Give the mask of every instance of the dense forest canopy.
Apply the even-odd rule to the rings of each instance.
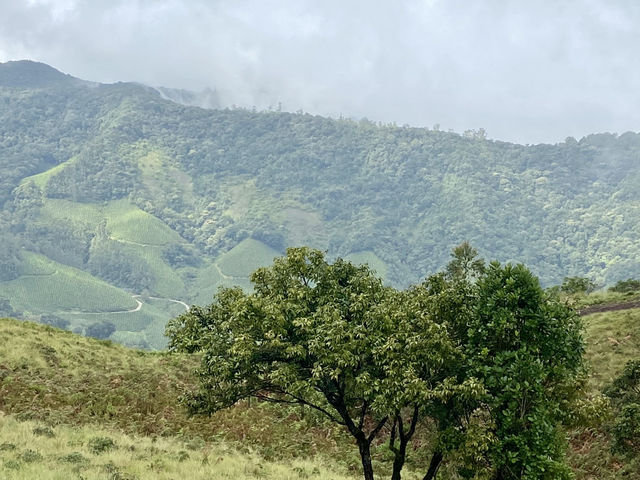
[[[75,79],[41,63],[10,62],[0,65],[0,230],[4,247],[0,257],[0,280],[11,283],[32,271],[24,257],[34,253],[87,273],[127,292],[178,296],[187,302],[212,297],[217,272],[202,273],[235,248],[241,248],[234,265],[220,275],[229,284],[247,274],[289,246],[306,245],[326,251],[330,257],[343,256],[367,262],[391,284],[402,287],[420,280],[445,264],[451,247],[469,240],[486,257],[526,263],[545,285],[559,284],[565,276],[587,276],[602,285],[637,276],[640,266],[637,238],[640,234],[639,134],[596,134],[554,145],[519,145],[486,139],[483,130],[457,133],[274,111],[257,112],[239,109],[210,110],[181,105],[165,99],[154,89],[133,83],[98,84]],[[140,229],[126,231],[128,219]],[[265,257],[250,266],[252,257]]]

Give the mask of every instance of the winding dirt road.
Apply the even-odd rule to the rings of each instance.
[[[633,301],[617,303],[602,304],[592,305],[579,310],[578,309],[579,316],[586,316],[591,314],[622,310],[635,309],[640,308],[640,300],[635,300]]]
[[[114,314],[133,313],[138,311],[143,307],[144,302],[139,299],[142,298],[142,295],[132,295],[132,298],[137,302],[137,306],[135,308],[127,310],[107,311],[97,312],[75,311],[60,311],[56,313],[62,313],[70,315],[107,315]],[[190,306],[184,302],[179,300],[166,298],[162,297],[156,297],[150,296],[146,298],[157,300],[162,300],[182,305],[186,311],[189,311]]]

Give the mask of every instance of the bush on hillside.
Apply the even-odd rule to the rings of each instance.
[[[608,289],[615,292],[624,293],[634,292],[640,290],[640,280],[637,280],[630,278],[626,280],[621,280],[617,282],[614,286]]]
[[[117,330],[113,323],[105,321],[101,321],[92,324],[87,327],[86,331],[86,335],[94,338],[101,339],[106,339]]]
[[[618,453],[640,455],[640,359],[627,362],[621,375],[605,390],[605,394],[611,398],[616,412],[616,419],[612,427],[611,432],[613,437],[612,450]]]
[[[599,288],[597,284],[592,280],[588,278],[575,276],[576,277],[565,277],[562,284],[560,288],[562,292],[569,294],[585,293],[587,294],[593,292]]]

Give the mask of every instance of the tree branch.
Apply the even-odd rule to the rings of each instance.
[[[393,423],[391,429],[389,441],[389,448],[393,453],[397,454],[399,449],[395,447],[396,436],[397,416],[398,415],[394,415]]]
[[[368,402],[365,400],[363,400],[363,404],[362,404],[360,417],[358,425],[358,429],[362,429],[364,422],[367,410],[368,410]]]
[[[384,426],[387,422],[388,418],[388,416],[386,416],[380,421],[376,427],[375,427],[367,438],[367,442],[370,444],[375,438],[379,432]]]
[[[255,397],[265,401],[273,403],[292,404],[305,405],[322,413],[331,420],[345,427],[346,423],[335,416],[332,413],[320,406],[310,402],[302,398],[285,391],[279,391],[278,393],[289,396],[295,400],[289,400],[281,398],[276,398],[257,392],[252,395]]]
[[[419,418],[419,410],[418,405],[414,406],[414,411],[412,417],[409,431],[407,434],[407,439],[411,438],[415,432]]]

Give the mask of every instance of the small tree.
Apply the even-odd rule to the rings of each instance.
[[[113,323],[105,321],[99,321],[101,322],[96,322],[90,325],[86,328],[86,334],[87,336],[99,339],[106,339],[110,336],[116,331],[116,327]]]
[[[613,383],[605,389],[605,394],[610,397],[616,412],[616,419],[612,427],[612,434],[613,438],[612,447],[614,452],[633,455],[640,455],[640,359],[627,362],[621,375],[615,379]]]
[[[582,367],[583,344],[579,316],[556,297],[546,294],[541,288],[537,279],[522,265],[501,265],[494,261],[477,283],[474,312],[468,325],[468,335],[465,341],[469,364],[469,374],[480,378],[488,392],[484,400],[491,416],[496,442],[492,445],[491,456],[496,480],[515,479],[545,479],[554,480],[571,476],[564,460],[565,447],[557,428],[563,417],[562,405],[574,387]]]
[[[582,293],[586,294],[591,293],[600,287],[592,280],[588,278],[584,277],[575,277],[565,277],[561,286],[560,285],[560,290],[565,293],[570,294],[575,294]]]
[[[520,479],[559,479],[569,475],[564,460],[564,447],[557,429],[564,416],[563,408],[575,389],[581,371],[583,346],[579,317],[555,295],[542,290],[536,277],[523,265],[501,265],[496,262],[486,265],[478,259],[476,250],[466,243],[454,249],[451,261],[444,272],[428,278],[421,286],[429,294],[422,307],[440,324],[446,326],[454,343],[465,354],[457,367],[451,366],[459,384],[473,380],[482,386],[484,394],[477,396],[452,395],[444,404],[434,403],[429,415],[435,420],[438,428],[438,447],[432,460],[430,471],[436,470],[444,452],[451,451],[460,459],[460,473],[463,478]]]
[[[62,329],[66,329],[69,325],[71,323],[67,320],[50,313],[45,313],[40,316],[40,323]]]
[[[640,281],[630,278],[626,280],[621,280],[617,282],[614,286],[609,288],[610,292],[611,291],[622,293],[626,293],[635,292],[640,290]]]

